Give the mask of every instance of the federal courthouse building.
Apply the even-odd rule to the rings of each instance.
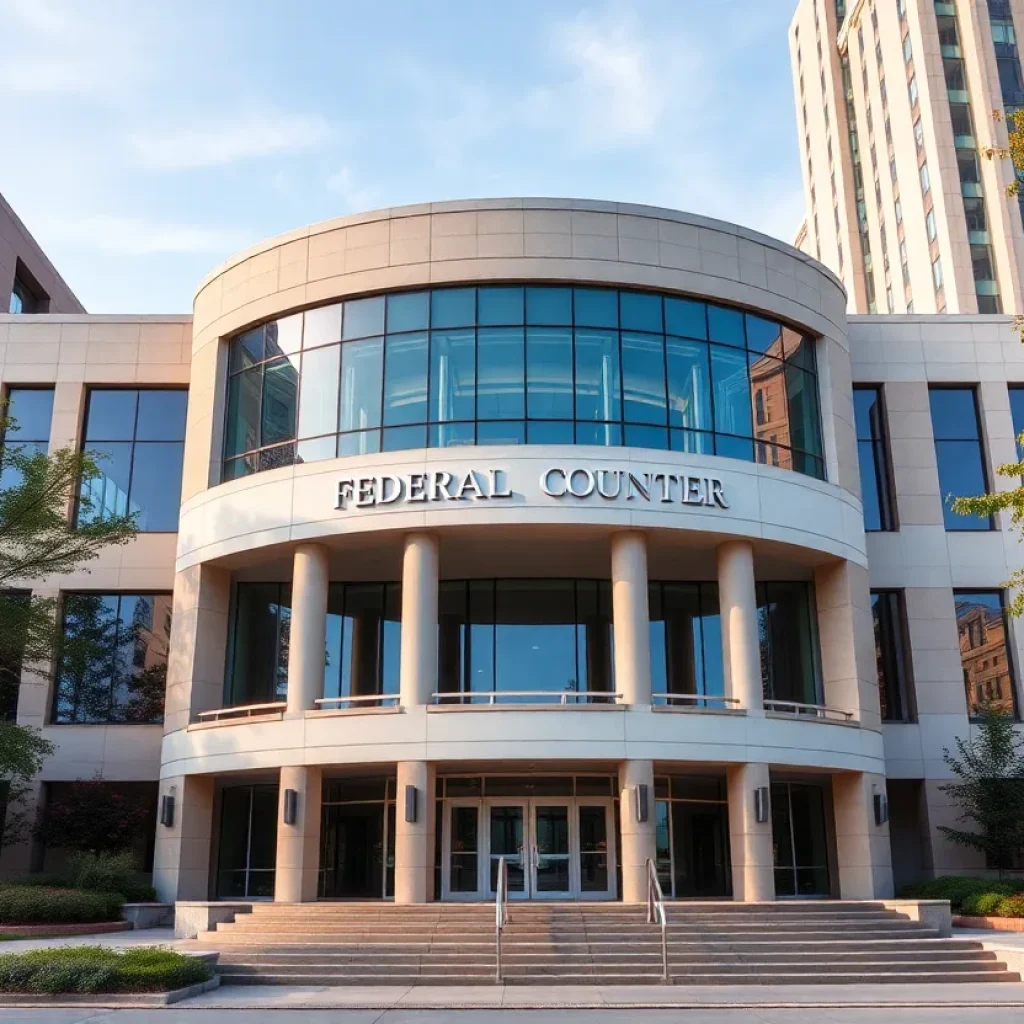
[[[1018,458],[1014,438],[1024,427],[1024,349],[1008,315],[1021,289],[1011,243],[1023,236],[1018,205],[992,186],[980,210],[1010,228],[986,235],[1000,279],[966,273],[984,228],[915,175],[903,181],[904,233],[921,223],[898,315],[859,312],[899,271],[879,245],[881,221],[828,236],[813,223],[824,189],[811,166],[802,250],[742,227],[668,209],[568,199],[466,200],[376,211],[302,228],[233,257],[199,283],[192,316],[88,316],[7,206],[0,213],[0,381],[24,445],[84,448],[106,456],[89,492],[99,509],[137,514],[139,536],[74,576],[39,581],[37,591],[58,597],[64,637],[103,627],[108,647],[96,663],[25,672],[4,713],[41,730],[57,747],[30,793],[37,820],[81,778],[142,794],[152,811],[138,846],[165,901],[491,901],[503,857],[513,900],[644,900],[650,859],[669,899],[882,898],[925,876],[986,871],[984,857],[949,844],[939,827],[956,822],[943,757],[988,702],[1018,714],[1022,632],[1007,616],[1004,583],[1022,559],[1008,520],[956,516],[948,497],[1014,486],[995,469]],[[922,68],[952,60],[947,7],[974,25],[984,4],[808,3],[794,21],[802,93],[821,80],[840,221],[862,201],[865,143],[850,150],[839,51],[879,13],[888,49],[898,28]],[[2,872],[52,867],[62,854],[35,841],[0,850]],[[910,95],[887,91],[893,111],[941,87],[941,70]],[[949,120],[928,120],[921,152],[948,140]],[[865,61],[873,95],[884,68]]]

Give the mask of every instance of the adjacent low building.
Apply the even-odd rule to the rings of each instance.
[[[151,850],[155,886],[166,900],[492,900],[499,860],[506,857],[513,898],[643,900],[649,859],[672,898],[882,897],[922,875],[985,871],[984,859],[945,842],[938,828],[957,816],[942,792],[943,755],[987,700],[1016,712],[1018,645],[1001,586],[1020,561],[1010,524],[955,517],[945,496],[1012,485],[993,471],[1016,457],[1014,434],[1024,426],[1024,351],[1008,316],[847,316],[843,285],[819,263],[788,245],[734,225],[669,210],[584,201],[515,199],[443,203],[357,215],[295,231],[232,258],[199,285],[193,319],[20,315],[0,319],[3,384],[15,407],[35,408],[33,444],[86,446],[109,454],[99,505],[138,512],[142,533],[81,577],[44,583],[61,596],[66,633],[112,625],[106,661],[23,678],[16,714],[58,745],[38,784],[38,814],[73,780],[93,777],[141,786],[159,817]],[[60,853],[24,846],[2,851],[6,870],[52,862]]]

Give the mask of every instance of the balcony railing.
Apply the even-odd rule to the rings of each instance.
[[[285,701],[276,702],[241,705],[205,711],[197,713],[196,717],[199,722],[216,722],[238,718],[246,718],[256,714],[268,714],[276,712],[283,712],[287,706]]]
[[[741,710],[741,702],[739,698],[716,695],[684,694],[671,693],[652,693],[652,702],[653,706],[679,706],[697,709],[720,710]]]
[[[509,690],[497,691],[457,692],[439,692],[432,695],[434,703],[440,705],[478,705],[491,706],[501,703],[531,704],[536,703],[553,703],[561,705],[596,704],[613,704],[620,699],[620,694],[613,692],[591,691]]]
[[[372,694],[369,695],[341,696],[315,699],[315,703],[320,710],[339,709],[368,707],[398,707],[400,703],[400,694]]]
[[[764,700],[764,707],[766,711],[798,717],[812,717],[824,720],[839,721],[853,721],[855,717],[853,712],[821,705],[779,700]]]

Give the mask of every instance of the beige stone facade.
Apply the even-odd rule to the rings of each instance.
[[[0,317],[2,384],[55,387],[51,445],[81,444],[86,394],[95,387],[189,385],[179,533],[143,534],[80,577],[39,582],[47,592],[174,592],[164,725],[53,723],[53,678],[24,676],[17,719],[42,728],[57,746],[39,784],[87,778],[157,782],[166,820],[155,826],[154,883],[168,901],[272,897],[297,902],[346,892],[338,849],[362,835],[380,872],[376,896],[405,902],[490,896],[488,866],[504,851],[520,869],[524,894],[643,900],[648,859],[666,871],[680,898],[696,894],[680,862],[705,855],[690,845],[715,832],[721,892],[751,901],[796,893],[879,899],[920,874],[985,869],[936,832],[955,812],[944,802],[942,748],[970,733],[953,590],[998,589],[1020,558],[1007,522],[970,535],[945,531],[928,386],[955,383],[977,389],[988,473],[1015,456],[1007,385],[1023,379],[1024,355],[1008,317],[847,317],[845,292],[832,272],[786,244],[728,224],[671,211],[566,200],[494,200],[388,210],[317,225],[265,243],[220,267],[200,285],[192,318]],[[613,287],[696,299],[783,322],[792,337],[815,338],[823,480],[767,458],[750,461],[694,451],[540,443],[395,450],[297,462],[222,481],[231,339],[255,325],[342,300],[448,285]],[[440,668],[452,647],[440,629],[453,581],[538,579],[606,582],[613,648],[583,619],[575,643],[590,668],[607,663],[608,689],[541,694],[527,672],[480,697],[445,690]],[[652,657],[650,582],[684,582],[715,590],[715,632],[701,633],[705,660],[720,666],[722,687],[715,692],[663,691]],[[393,632],[352,619],[351,647],[375,645],[383,662],[398,639],[389,687],[327,692],[326,671],[338,671],[326,616],[341,616],[335,586],[402,584]],[[239,644],[240,587],[285,586],[287,665],[268,700],[232,700],[229,689]],[[776,580],[808,587],[817,701],[778,699],[765,680],[772,641],[762,591]],[[853,384],[883,387],[898,530],[864,533]],[[907,720],[881,722],[871,591],[902,591],[909,645]],[[780,853],[809,799],[820,809],[820,843],[800,857]],[[774,423],[786,402],[786,389],[763,355],[749,361]],[[640,489],[611,498],[587,484],[598,472],[641,483]],[[230,823],[259,814],[268,826],[235,851]],[[387,494],[425,478],[441,490],[423,503]],[[1021,654],[1018,628],[1003,625],[1014,690]],[[669,493],[680,474],[694,485],[709,500],[686,504]],[[716,808],[704,832],[679,823],[697,805]],[[521,828],[519,850],[498,850],[499,822]],[[5,849],[0,869],[24,870],[30,850]],[[451,480],[472,480],[478,494],[443,501]],[[566,850],[542,846],[564,826]],[[379,797],[345,796],[378,785]],[[719,795],[692,797],[698,784]]]
[[[806,215],[796,243],[838,273],[847,289],[851,313],[1021,313],[1021,270],[1024,265],[1024,232],[1018,200],[1005,195],[1014,173],[1009,160],[988,155],[1007,146],[1006,112],[1020,107],[1024,98],[1016,33],[1024,23],[1024,5],[1017,0],[989,4],[986,0],[876,2],[872,0],[800,0],[789,31]]]

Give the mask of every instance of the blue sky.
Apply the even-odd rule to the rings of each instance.
[[[790,240],[803,212],[786,31],[796,0],[642,0],[600,3],[560,0],[276,0],[0,0],[0,107],[4,112],[0,188],[91,312],[178,312],[190,310],[195,286],[204,274],[229,254],[274,233],[362,209],[452,198],[514,195],[573,196],[665,205],[730,219]]]

